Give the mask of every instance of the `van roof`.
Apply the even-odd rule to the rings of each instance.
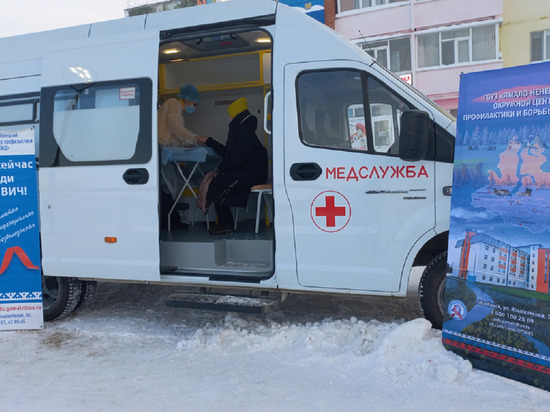
[[[239,21],[261,17],[274,17],[278,3],[272,0],[234,0],[226,2],[215,3],[125,18],[52,30],[41,32],[0,38],[0,53],[4,63],[37,59],[50,45],[70,40],[77,40],[81,38],[105,36],[124,32],[141,31],[150,29],[160,31],[211,25],[224,22]]]

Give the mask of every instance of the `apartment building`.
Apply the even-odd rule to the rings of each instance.
[[[504,67],[509,67],[527,64],[546,60],[550,60],[550,2],[547,0],[530,0],[527,2],[519,0],[503,0],[503,20],[500,32],[500,46],[502,57]]]
[[[452,263],[453,275],[465,280],[482,283],[525,289],[545,293],[550,293],[549,286],[550,264],[550,249],[544,248],[540,245],[532,245],[516,247],[487,235],[478,233],[472,230],[467,230],[463,239],[458,240],[455,247],[460,249],[459,261]]]
[[[447,110],[456,115],[460,77],[460,73],[496,69],[503,67],[502,59],[499,48],[499,30],[503,20],[503,0],[396,0],[336,0],[337,4],[334,28],[374,57],[382,64],[411,84]]]
[[[549,293],[549,282],[550,260],[550,250],[546,248],[542,248],[538,246],[532,246],[530,253],[529,284],[528,289],[540,292]]]

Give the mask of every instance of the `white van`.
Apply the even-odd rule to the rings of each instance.
[[[449,219],[455,119],[370,58],[366,53],[330,29],[297,10],[270,0],[238,0],[39,33],[0,39],[0,130],[35,127],[37,143],[44,310],[46,321],[65,316],[92,294],[97,280],[140,282],[262,293],[316,293],[405,297],[411,267],[428,265],[420,284],[421,305],[427,318],[440,327]],[[258,136],[269,152],[269,190],[262,197],[259,228],[255,234],[256,194],[250,194],[249,208],[238,212],[237,231],[228,235],[210,235],[205,227],[216,218],[196,213],[193,193],[188,187],[174,201],[190,205],[182,214],[189,227],[162,230],[159,204],[162,182],[162,154],[157,141],[157,107],[187,82],[196,85],[202,98],[196,112],[185,119],[187,128],[223,142],[227,133],[227,106],[237,98],[246,96],[250,112],[259,118]],[[360,145],[352,144],[359,122],[366,137]],[[216,166],[200,160],[197,170],[203,172]]]

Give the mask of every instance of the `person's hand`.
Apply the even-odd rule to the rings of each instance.
[[[202,144],[204,145],[208,138],[208,136],[197,136],[197,141]]]

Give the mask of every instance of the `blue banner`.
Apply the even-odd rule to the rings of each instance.
[[[324,0],[312,0],[308,1],[302,0],[280,0],[280,2],[293,7],[307,14],[311,17],[319,21],[324,24],[325,20],[324,11]]]
[[[21,131],[0,132],[0,326],[0,330],[29,329],[43,328],[40,258],[37,183],[37,172],[35,164],[34,135],[33,128]]]
[[[443,341],[446,347],[470,359],[474,366],[550,390],[550,164],[547,160],[550,144],[550,62],[493,71],[466,74],[461,77],[458,116],[445,299],[446,310],[443,327]]]

